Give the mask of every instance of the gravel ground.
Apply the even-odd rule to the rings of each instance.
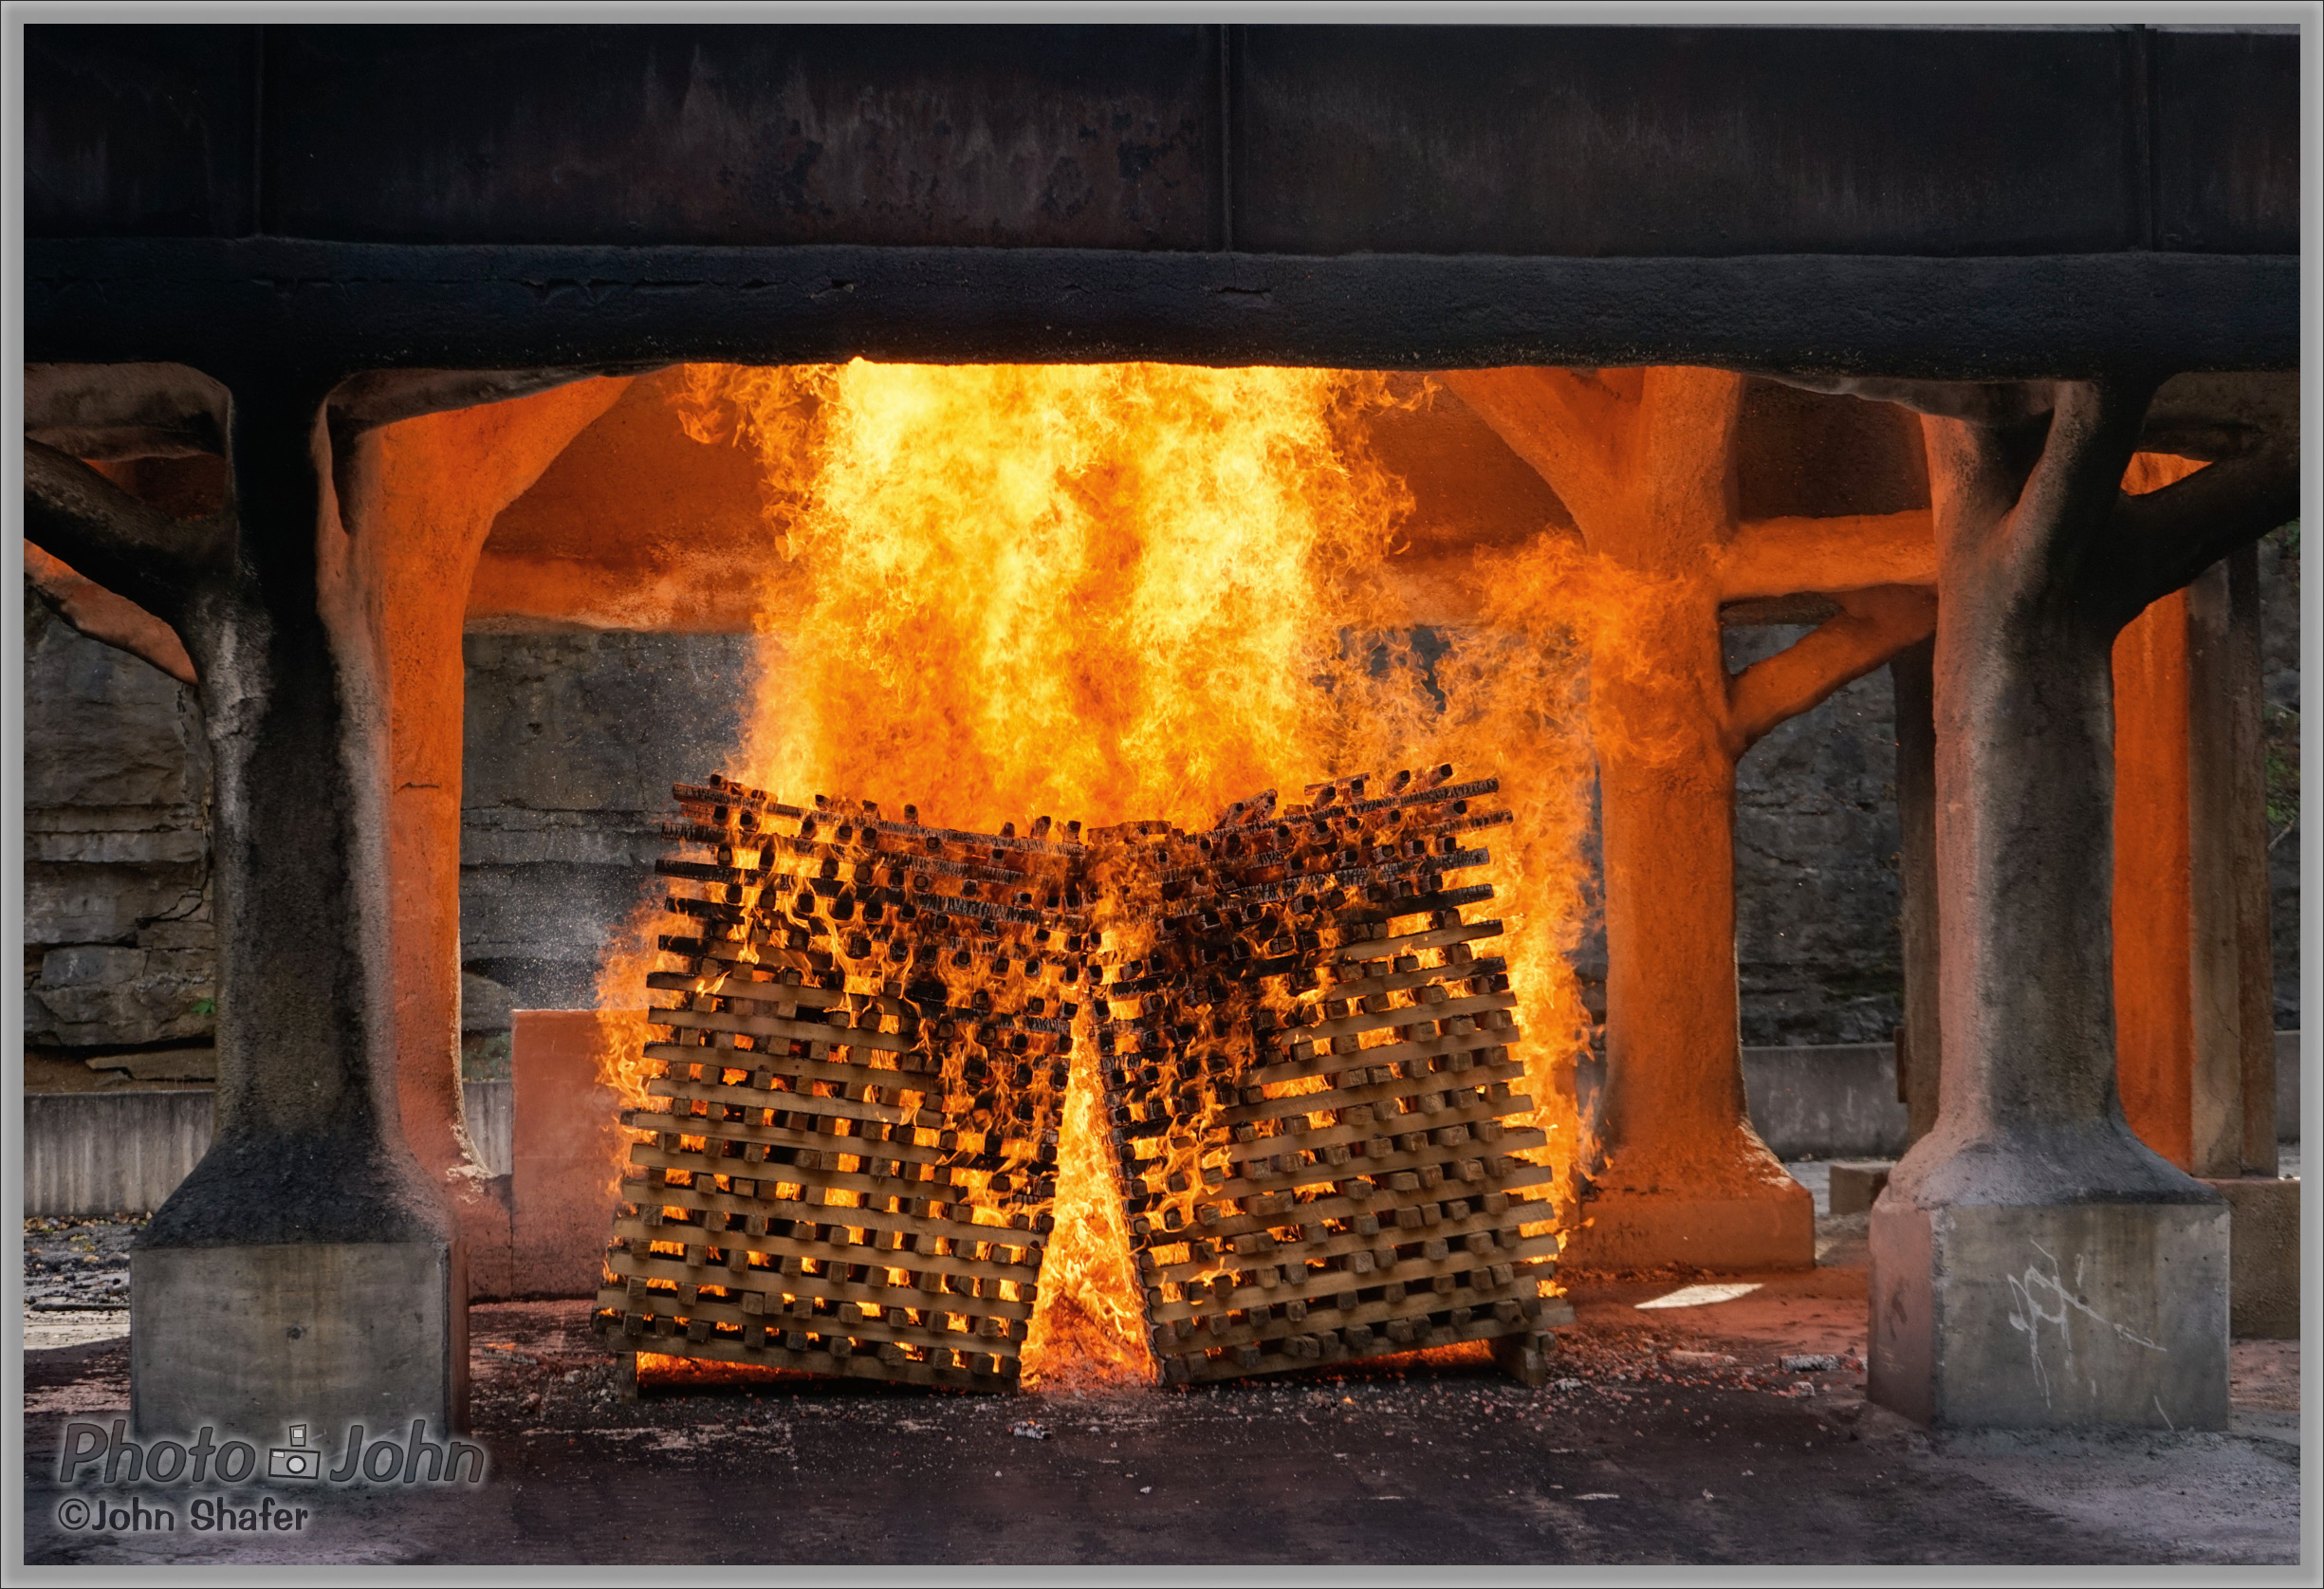
[[[129,1307],[129,1247],[147,1221],[143,1215],[123,1215],[106,1219],[28,1219],[25,1221],[23,1269],[28,1329],[40,1314],[125,1310]]]

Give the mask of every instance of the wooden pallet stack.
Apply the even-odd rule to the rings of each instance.
[[[1490,863],[1475,834],[1508,822],[1492,778],[1454,783],[1449,768],[1311,785],[1302,804],[1243,803],[1207,834],[1144,822],[1093,833],[972,834],[882,819],[874,805],[793,807],[722,778],[678,788],[666,908],[685,928],[658,939],[672,968],[650,974],[649,1107],[623,1112],[637,1131],[595,1320],[616,1348],[981,1389],[1014,1384],[1051,1224],[1060,1124],[1075,1034],[1094,1035],[1150,1340],[1165,1382],[1210,1381],[1485,1338],[1521,1377],[1540,1377],[1542,1329],[1570,1313],[1539,1294],[1557,1241],[1522,1230],[1549,1211],[1522,1195],[1554,1173],[1515,1155],[1543,1140],[1528,1124],[1505,962],[1476,954],[1502,923],[1466,917],[1494,889],[1452,878]]]
[[[651,974],[650,1107],[623,1112],[623,1124],[654,1136],[634,1143],[595,1321],[614,1347],[928,1384],[1000,1390],[1014,1385],[1046,1243],[1073,1020],[1087,989],[1094,940],[1078,878],[1081,844],[1041,819],[1026,836],[972,834],[882,819],[874,805],[797,807],[717,777],[673,790],[683,816],[664,828],[678,852],[656,868],[673,882],[665,906],[683,927],[658,940],[674,968]]]
[[[1276,809],[1271,795],[1234,808],[1213,832],[1192,835],[1149,823],[1092,835],[1095,870],[1151,929],[1100,956],[1105,996],[1097,1042],[1153,1351],[1167,1383],[1274,1373],[1466,1340],[1491,1339],[1505,1368],[1533,1383],[1543,1375],[1542,1331],[1571,1312],[1539,1293],[1558,1243],[1520,1228],[1546,1221],[1547,1206],[1513,1195],[1549,1183],[1554,1173],[1513,1155],[1544,1140],[1539,1129],[1509,1121],[1527,1115],[1505,961],[1475,952],[1503,924],[1463,915],[1492,897],[1491,885],[1449,880],[1490,861],[1472,835],[1510,820],[1487,804],[1497,779],[1455,783],[1448,767],[1310,786],[1306,802]]]

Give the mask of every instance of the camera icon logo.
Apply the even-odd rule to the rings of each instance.
[[[304,1424],[288,1425],[288,1447],[270,1449],[268,1459],[268,1477],[275,1479],[320,1479],[323,1451],[306,1445],[307,1426]]]

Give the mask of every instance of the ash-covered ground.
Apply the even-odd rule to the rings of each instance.
[[[2234,1427],[2227,1432],[1933,1435],[1865,1402],[1860,1366],[1866,1311],[1860,1217],[1821,1223],[1826,1265],[1806,1275],[1638,1277],[1573,1286],[1577,1322],[1561,1332],[1550,1385],[1526,1390],[1474,1355],[1185,1390],[999,1396],[708,1372],[649,1372],[641,1399],[621,1399],[613,1358],[587,1333],[585,1302],[518,1302],[471,1309],[472,1425],[493,1466],[479,1488],[245,1485],[314,1511],[295,1536],[71,1529],[59,1512],[95,1488],[58,1484],[59,1441],[69,1420],[111,1421],[128,1403],[126,1341],[116,1338],[27,1352],[27,1561],[37,1563],[600,1562],[1047,1563],[1172,1562],[1524,1563],[2295,1563],[2299,1554],[2298,1343],[2237,1342]]]

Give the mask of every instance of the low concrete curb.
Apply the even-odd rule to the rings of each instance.
[[[209,1088],[27,1095],[25,1108],[24,1192],[26,1217],[82,1217],[150,1211],[159,1207],[207,1151],[213,1132],[214,1094]],[[494,1175],[509,1173],[513,1113],[510,1082],[464,1082],[468,1116],[478,1154]]]
[[[34,1094],[25,1097],[24,1197],[27,1217],[92,1216],[151,1211],[161,1204],[207,1151],[213,1132],[214,1094],[206,1089]]]

